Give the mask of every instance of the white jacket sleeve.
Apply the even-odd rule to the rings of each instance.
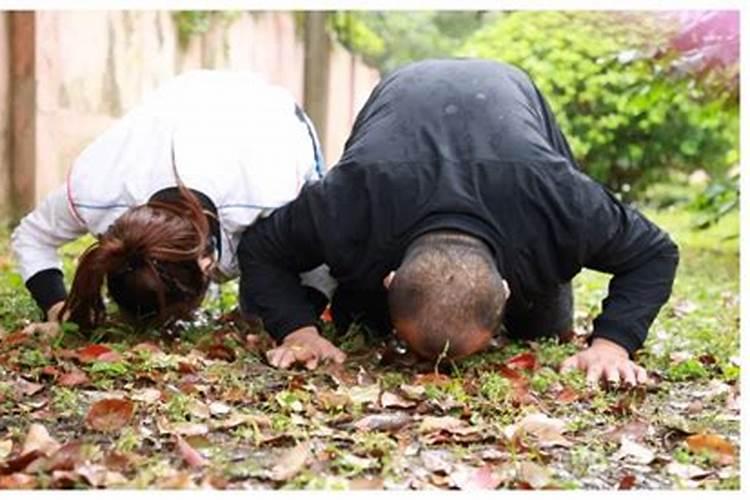
[[[19,225],[12,234],[12,250],[19,271],[25,283],[38,272],[49,269],[61,269],[61,262],[57,252],[60,246],[68,242],[75,240],[88,232],[87,228],[73,213],[69,203],[65,184],[54,191],[33,211],[22,219]]]

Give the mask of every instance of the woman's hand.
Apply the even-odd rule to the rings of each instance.
[[[319,335],[315,327],[304,327],[293,332],[286,337],[281,345],[268,351],[266,355],[269,362],[272,366],[284,369],[296,364],[304,364],[305,368],[312,370],[316,368],[320,362],[331,361],[342,364],[346,358],[345,353],[336,347],[323,337]]]

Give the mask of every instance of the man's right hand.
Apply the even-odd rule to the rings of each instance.
[[[269,362],[272,366],[285,369],[295,364],[303,364],[308,369],[315,369],[320,362],[331,361],[342,364],[346,358],[345,353],[336,347],[327,340],[319,335],[315,327],[304,327],[293,332],[286,337],[281,345],[268,351],[266,355]]]

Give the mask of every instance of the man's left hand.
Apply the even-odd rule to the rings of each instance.
[[[567,372],[578,368],[586,372],[587,381],[592,385],[596,385],[601,379],[606,380],[608,384],[618,385],[621,381],[628,385],[633,386],[641,384],[647,384],[649,380],[646,370],[630,360],[627,351],[619,345],[611,341],[601,338],[593,339],[590,347],[566,359],[561,366],[561,372]]]

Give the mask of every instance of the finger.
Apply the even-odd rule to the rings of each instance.
[[[268,350],[266,353],[266,357],[268,361],[271,366],[278,367],[278,363],[280,355],[280,352],[279,352],[281,348],[273,348],[275,349]]]
[[[637,385],[636,373],[634,369],[634,365],[632,363],[628,363],[625,365],[620,367],[620,374],[621,374],[625,384],[631,387],[633,387]]]
[[[636,364],[634,364],[634,365],[637,381],[640,384],[646,384],[650,382],[647,371],[642,367]]]
[[[316,356],[312,356],[306,361],[305,366],[308,370],[314,370],[318,365],[318,357]]]
[[[294,352],[285,349],[281,355],[279,363],[279,367],[284,369],[288,368],[295,363],[296,359]]]
[[[604,372],[608,385],[615,387],[619,385],[620,379],[620,375],[617,365],[609,364],[604,366]]]
[[[599,382],[602,377],[603,373],[603,367],[600,363],[596,363],[589,366],[587,372],[587,381],[590,386],[596,386]]]
[[[574,355],[569,357],[561,364],[560,371],[562,373],[567,373],[579,369],[579,355]]]
[[[335,351],[333,357],[334,362],[340,364],[344,363],[347,357],[345,353],[339,349],[335,349]]]

